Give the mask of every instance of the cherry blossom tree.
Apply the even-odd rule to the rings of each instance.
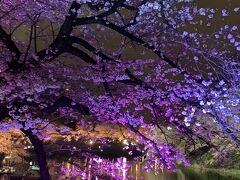
[[[210,8],[203,8],[196,2],[192,0],[158,0],[154,1],[146,0],[61,0],[57,1],[51,0],[40,1],[22,0],[1,0],[0,21],[0,107],[1,131],[7,131],[11,129],[20,129],[29,139],[34,147],[39,165],[42,179],[50,179],[47,163],[42,141],[48,131],[56,130],[62,133],[72,131],[66,126],[59,126],[56,122],[63,118],[74,126],[86,127],[86,119],[95,122],[87,125],[94,129],[97,124],[108,124],[124,127],[144,145],[147,158],[146,169],[151,169],[155,163],[161,164],[160,169],[175,169],[178,160],[187,166],[188,162],[183,153],[179,151],[166,135],[169,130],[195,143],[199,142],[211,148],[216,148],[211,139],[219,130],[224,133],[226,137],[239,146],[239,64],[240,38],[237,24],[226,24],[229,16],[239,14],[240,8],[230,6],[226,9]],[[158,138],[160,133],[165,138]]]

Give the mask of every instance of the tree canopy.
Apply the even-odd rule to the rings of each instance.
[[[20,129],[37,145],[46,137],[48,131],[56,131],[60,133],[71,132],[78,128],[84,128],[93,131],[99,125],[104,125],[108,128],[119,126],[123,127],[136,139],[140,141],[146,151],[147,161],[145,168],[150,170],[156,162],[161,164],[160,168],[175,169],[179,160],[185,165],[189,164],[183,152],[179,151],[167,133],[170,132],[192,143],[205,145],[211,148],[217,148],[211,139],[222,133],[239,147],[239,69],[240,39],[238,23],[229,21],[231,17],[239,15],[240,9],[232,0],[227,7],[204,7],[200,2],[191,0],[57,0],[1,0],[0,9],[0,126],[1,131],[8,131],[12,129]],[[64,125],[59,125],[60,120],[65,121]]]

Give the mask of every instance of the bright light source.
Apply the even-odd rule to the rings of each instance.
[[[12,156],[8,155],[4,158],[6,159],[10,159],[11,157]]]
[[[128,142],[125,138],[123,141],[123,144],[127,145],[128,143]]]

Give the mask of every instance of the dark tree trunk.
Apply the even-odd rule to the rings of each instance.
[[[5,155],[4,153],[0,152],[0,168],[2,168],[3,164],[3,162]]]
[[[37,159],[40,170],[40,174],[41,180],[48,180],[52,179],[50,177],[49,170],[47,164],[46,154],[44,150],[43,144],[42,141],[35,135],[31,133],[33,132],[26,130],[28,131],[22,130],[23,133],[27,136],[34,147],[34,149]]]

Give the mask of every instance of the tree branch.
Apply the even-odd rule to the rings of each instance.
[[[15,64],[16,62],[17,64],[20,59],[21,53],[17,46],[16,45],[11,38],[12,37],[8,34],[6,32],[2,27],[0,24],[0,40],[5,44],[7,48],[10,52],[12,57],[12,62],[11,60],[10,66]]]
[[[57,109],[62,107],[66,107],[70,108],[83,115],[90,115],[90,111],[88,107],[82,104],[74,102],[73,100],[65,96],[61,96],[52,104],[50,104],[46,107],[42,109],[39,108],[39,104],[35,102],[31,101],[31,102],[26,99],[21,100],[21,99],[18,98],[16,99],[12,102],[12,105],[18,109],[26,105],[30,107],[31,108],[36,108],[40,111],[50,114],[54,113]],[[2,104],[1,106],[0,104],[0,121],[4,119],[5,118],[11,118],[10,114],[9,116],[10,109],[6,107],[8,106]]]
[[[91,57],[86,53],[83,51],[79,49],[72,46],[70,47],[65,51],[80,58],[87,63],[89,63],[95,65],[98,63]]]

